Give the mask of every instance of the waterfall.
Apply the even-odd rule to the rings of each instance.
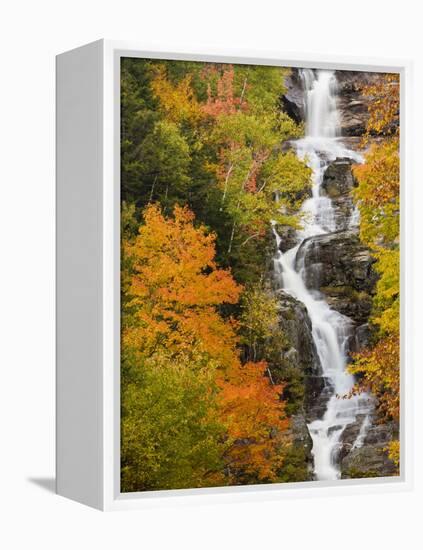
[[[312,335],[320,361],[325,382],[330,395],[324,415],[308,425],[313,444],[314,475],[317,480],[334,480],[340,477],[339,459],[338,454],[342,434],[347,426],[355,422],[361,414],[364,419],[355,445],[361,445],[368,427],[370,410],[369,397],[363,394],[347,397],[354,384],[354,378],[347,370],[348,341],[352,330],[352,320],[331,308],[320,293],[308,289],[303,279],[306,268],[304,260],[308,241],[301,245],[309,237],[331,233],[336,230],[335,215],[331,200],[320,194],[324,173],[329,163],[339,157],[361,162],[362,158],[359,154],[346,148],[339,137],[339,115],[336,102],[336,92],[337,84],[334,72],[325,70],[314,71],[306,69],[300,72],[305,92],[305,107],[306,137],[294,142],[298,157],[304,160],[312,170],[312,196],[304,202],[302,209],[304,216],[303,228],[296,233],[301,243],[282,254],[280,250],[281,238],[273,226],[277,247],[277,253],[274,260],[276,272],[280,274],[280,285],[282,289],[305,305],[312,324]],[[357,213],[351,223],[357,225]]]
[[[306,120],[306,135],[315,138],[333,138],[338,135],[339,123],[339,114],[336,105],[336,80],[332,71],[319,71],[316,79],[314,71],[307,69],[301,70],[301,76],[306,92],[306,102],[305,106]]]

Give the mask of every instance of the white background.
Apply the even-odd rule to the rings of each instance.
[[[406,548],[412,550],[422,547],[422,477],[421,472],[422,370],[418,342],[423,336],[417,313],[421,308],[422,207],[421,163],[423,144],[416,127],[422,122],[421,95],[423,87],[422,22],[418,1],[364,0],[303,0],[299,1],[269,0],[193,0],[110,1],[89,0],[17,0],[3,4],[0,17],[1,63],[0,109],[1,151],[0,249],[1,253],[0,402],[1,441],[0,456],[0,546],[5,549],[25,548],[38,549],[138,548],[155,549],[250,549],[291,548],[336,549]],[[413,211],[415,224],[414,255],[414,355],[416,402],[416,489],[411,493],[285,500],[272,502],[195,506],[104,514],[58,497],[44,487],[51,487],[54,469],[54,54],[102,37],[151,43],[151,49],[161,41],[179,47],[212,46],[253,49],[291,52],[409,58],[415,61],[413,150],[415,155]]]

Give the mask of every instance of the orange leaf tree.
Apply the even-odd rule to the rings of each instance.
[[[215,250],[214,246],[215,236],[207,233],[205,227],[194,228],[193,215],[187,208],[175,206],[173,218],[166,219],[157,205],[149,205],[144,212],[145,224],[140,227],[139,234],[132,243],[124,243],[124,253],[131,263],[132,275],[126,303],[127,311],[132,312],[129,325],[123,331],[123,345],[135,346],[144,353],[152,353],[157,346],[163,345],[177,353],[195,344],[212,358],[227,366],[232,364],[235,346],[237,340],[234,323],[223,319],[217,310],[217,306],[226,303],[237,303],[242,288],[236,284],[229,271],[218,269],[214,261]]]
[[[280,435],[287,427],[283,403],[280,399],[281,387],[272,385],[265,375],[266,362],[241,364],[238,347],[237,324],[230,318],[224,318],[219,310],[221,304],[236,304],[242,290],[227,270],[220,269],[215,262],[215,235],[207,233],[205,226],[195,227],[193,214],[186,208],[175,206],[173,216],[166,219],[157,205],[149,205],[144,211],[144,222],[135,238],[123,240],[122,362],[123,392],[122,435],[125,465],[123,469],[129,487],[156,487],[161,478],[163,487],[202,486],[233,481],[233,472],[260,480],[273,480],[282,463],[283,443]],[[173,432],[172,438],[164,438],[160,425]],[[164,466],[170,459],[177,465],[172,471]],[[160,411],[160,419],[149,418],[154,410]],[[187,454],[186,445],[199,451]],[[143,464],[150,464],[148,472],[143,471]],[[170,397],[166,395],[170,387],[174,388]],[[221,477],[219,473],[219,455],[221,460]],[[198,402],[198,411],[192,409]]]
[[[267,481],[274,481],[283,462],[284,456],[284,447],[287,442],[285,433],[288,427],[289,422],[285,415],[285,405],[280,396],[283,389],[283,385],[272,385],[264,375],[267,370],[266,361],[255,363],[249,362],[232,370],[225,380],[220,381],[222,391],[220,395],[220,401],[225,425],[228,431],[229,440],[230,444],[225,454],[227,468],[233,482],[248,480],[249,476]]]

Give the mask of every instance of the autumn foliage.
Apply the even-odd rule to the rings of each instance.
[[[290,416],[302,410],[305,388],[302,370],[280,361],[291,349],[281,327],[279,304],[264,273],[269,251],[268,242],[270,222],[294,230],[303,225],[301,206],[311,191],[311,170],[294,152],[283,147],[283,143],[303,136],[303,126],[289,117],[280,104],[289,68],[124,58],[121,67],[121,193],[122,197],[121,350],[121,479],[123,492],[299,480],[310,477],[304,452],[290,443]],[[367,349],[354,356],[350,368],[359,381],[359,390],[370,390],[378,399],[380,413],[389,419],[399,419],[399,81],[397,75],[382,75],[361,91],[370,98],[367,130],[362,143],[366,162],[353,168],[356,181],[355,200],[360,210],[360,238],[372,251],[378,276],[371,316],[372,339]],[[399,464],[399,443],[390,445],[390,456]]]
[[[373,328],[373,344],[367,349],[355,356],[351,371],[361,377],[360,385],[366,389],[370,389],[378,398],[380,414],[389,419],[399,420],[400,372],[400,299],[399,295],[400,283],[399,221],[400,208],[399,119],[399,75],[381,75],[377,82],[363,89],[363,94],[371,98],[367,131],[364,142],[367,146],[373,135],[383,136],[382,141],[371,144],[366,154],[364,164],[355,166],[354,173],[358,183],[355,195],[361,214],[360,233],[361,240],[370,248],[376,261],[375,268],[379,276],[373,301],[373,307],[371,320]],[[390,447],[390,456],[398,466],[399,460],[399,444],[396,440]]]
[[[165,219],[157,205],[151,205],[144,212],[144,222],[133,242],[124,244],[123,251],[130,261],[132,274],[128,290],[127,309],[132,311],[131,324],[124,332],[123,343],[128,346],[136,346],[145,353],[150,353],[160,344],[177,352],[195,344],[211,357],[226,365],[230,365],[236,337],[232,321],[223,321],[215,307],[221,304],[237,302],[242,288],[237,285],[228,271],[217,268],[215,261],[214,234],[207,235],[204,227],[194,228],[193,215],[187,208],[175,207],[173,218]]]
[[[241,470],[243,474],[251,474],[257,476],[259,480],[275,480],[278,469],[282,466],[284,457],[283,445],[287,443],[286,433],[289,423],[284,413],[284,402],[279,398],[283,388],[282,385],[272,385],[266,376],[267,366],[266,362],[249,362],[244,365],[238,365],[236,369],[231,371],[227,379],[220,382],[221,392],[219,399],[225,426],[231,443],[225,454],[226,461],[229,472]]]
[[[206,73],[208,77],[213,76],[215,76],[215,91],[212,90],[212,84],[208,78],[207,93],[207,101],[202,106],[202,112],[211,117],[216,118],[220,115],[226,115],[233,114],[242,107],[242,102],[244,98],[242,91],[240,96],[236,96],[234,90],[234,68],[231,64],[223,69],[221,74],[219,75],[214,67],[209,68]]]
[[[193,214],[185,207],[175,206],[172,216],[164,217],[159,205],[146,206],[138,234],[123,242],[124,287],[122,345],[123,350],[122,435],[122,482],[128,491],[166,487],[201,486],[234,482],[233,473],[237,472],[237,480],[246,476],[258,480],[273,480],[282,464],[287,438],[282,435],[289,426],[280,397],[282,386],[272,385],[266,374],[267,366],[264,362],[242,364],[238,347],[237,323],[230,317],[225,319],[218,310],[221,305],[237,303],[242,290],[228,270],[220,269],[215,262],[215,237],[202,225],[195,227]],[[163,430],[171,431],[172,437],[167,437]],[[177,470],[170,468],[169,459]]]
[[[155,70],[155,76],[151,84],[152,91],[160,101],[160,105],[166,116],[167,120],[177,123],[184,121],[189,121],[194,122],[201,118],[203,110],[196,98],[191,83],[191,78],[188,74],[178,83],[174,86],[166,77],[164,67],[158,66]]]
[[[394,73],[387,74],[383,74],[373,83],[364,87],[362,91],[363,95],[368,97],[371,101],[369,103],[369,117],[366,130],[365,141],[369,139],[370,135],[377,135],[394,136],[399,134],[399,112],[400,104],[399,75]]]

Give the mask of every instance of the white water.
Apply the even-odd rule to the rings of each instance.
[[[329,163],[339,157],[352,159],[358,162],[363,161],[360,155],[346,148],[338,138],[339,116],[336,105],[336,78],[332,71],[319,71],[303,70],[301,74],[306,94],[305,116],[306,114],[306,137],[295,142],[298,156],[312,168],[312,197],[305,201],[302,208],[305,218],[303,229],[297,233],[301,243],[284,253],[279,250],[281,239],[274,228],[278,251],[275,260],[275,270],[280,276],[282,288],[306,306],[312,325],[312,334],[321,364],[324,377],[330,388],[330,397],[323,417],[309,424],[308,428],[313,441],[314,475],[317,480],[332,480],[341,477],[337,457],[342,433],[348,425],[356,421],[358,415],[365,415],[359,434],[353,447],[362,446],[369,424],[370,403],[367,395],[345,397],[354,386],[354,377],[347,372],[347,347],[348,339],[351,334],[352,324],[350,319],[331,309],[320,293],[307,289],[302,276],[304,272],[304,250],[307,245],[307,241],[298,254],[302,242],[309,237],[326,234],[336,230],[335,218],[331,200],[320,193],[324,173]],[[358,212],[356,209],[349,223],[353,227],[359,224]]]

